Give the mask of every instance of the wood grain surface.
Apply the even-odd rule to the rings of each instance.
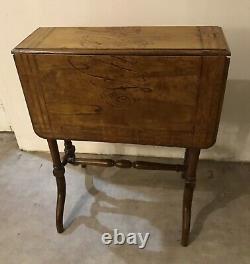
[[[162,55],[230,55],[230,51],[227,44],[221,28],[208,26],[186,26],[170,27],[163,26],[159,27],[76,27],[72,28],[58,27],[39,28],[16,47],[12,53],[22,52],[39,53],[59,53],[82,54],[120,54]]]
[[[205,148],[210,146],[215,142],[220,114],[220,103],[223,98],[227,57],[219,56],[149,56],[83,55],[54,55],[16,54],[15,59],[35,132],[41,137],[48,138],[99,141],[185,147],[194,147]]]

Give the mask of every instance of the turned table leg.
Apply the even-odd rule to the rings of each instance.
[[[64,174],[65,173],[65,169],[62,163],[61,164],[60,156],[58,148],[57,141],[53,139],[47,139],[53,163],[53,173],[56,178],[57,188],[57,196],[56,217],[56,222],[57,232],[61,234],[64,230],[63,223],[63,216],[65,200],[66,192],[66,186]]]
[[[67,158],[67,162],[73,164],[75,161],[75,147],[72,143],[71,140],[64,140],[64,144],[65,148],[64,149],[65,155]]]
[[[195,187],[196,177],[196,170],[199,158],[200,150],[201,149],[191,148],[186,150],[185,157],[185,165],[186,167],[184,173],[185,185],[184,189],[183,202],[183,207],[182,238],[182,243],[183,247],[188,245],[190,229],[191,215],[191,209],[192,205],[193,193]]]

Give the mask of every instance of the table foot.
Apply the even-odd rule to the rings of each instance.
[[[63,218],[64,208],[66,193],[66,185],[65,178],[64,173],[65,175],[65,169],[60,159],[60,156],[58,148],[57,141],[53,139],[47,139],[50,150],[53,163],[53,175],[55,176],[57,185],[57,196],[56,217],[56,222],[57,232],[61,234],[64,230],[63,223]]]
[[[182,238],[181,243],[183,246],[187,246],[189,241],[190,228],[191,218],[191,209],[192,205],[193,193],[195,187],[196,179],[196,170],[199,158],[200,150],[201,149],[187,149],[185,155],[185,163],[186,168],[184,172],[185,185],[184,189],[183,200],[183,207]]]
[[[62,233],[64,231],[63,222],[63,218],[64,208],[66,193],[66,184],[64,174],[65,170],[64,167],[60,167],[62,168],[54,168],[53,173],[56,178],[57,188],[57,197],[56,216],[56,223],[57,231],[58,233]]]

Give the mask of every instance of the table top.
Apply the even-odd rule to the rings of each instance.
[[[37,29],[16,47],[12,51],[12,53],[38,53],[49,54],[53,53],[66,54],[121,54],[170,55],[222,55],[226,56],[230,55],[230,51],[221,28],[214,26],[157,26],[153,27],[42,27]]]

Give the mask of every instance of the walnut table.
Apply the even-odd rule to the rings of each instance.
[[[80,28],[39,28],[12,50],[34,130],[38,136],[47,139],[52,158],[58,191],[56,215],[56,225],[59,233],[63,232],[63,214],[66,191],[64,172],[64,166],[68,163],[87,165],[114,166],[125,168],[133,167],[138,169],[169,170],[182,171],[185,182],[183,204],[182,245],[187,246],[190,228],[191,207],[196,178],[196,171],[200,150],[211,147],[216,140],[228,69],[230,52],[221,28],[192,26],[194,27],[140,27]],[[181,147],[186,149],[184,164],[164,164],[136,161],[104,159],[81,159],[75,157],[75,148],[72,144],[71,140]],[[65,140],[65,155],[61,160],[56,140]]]

